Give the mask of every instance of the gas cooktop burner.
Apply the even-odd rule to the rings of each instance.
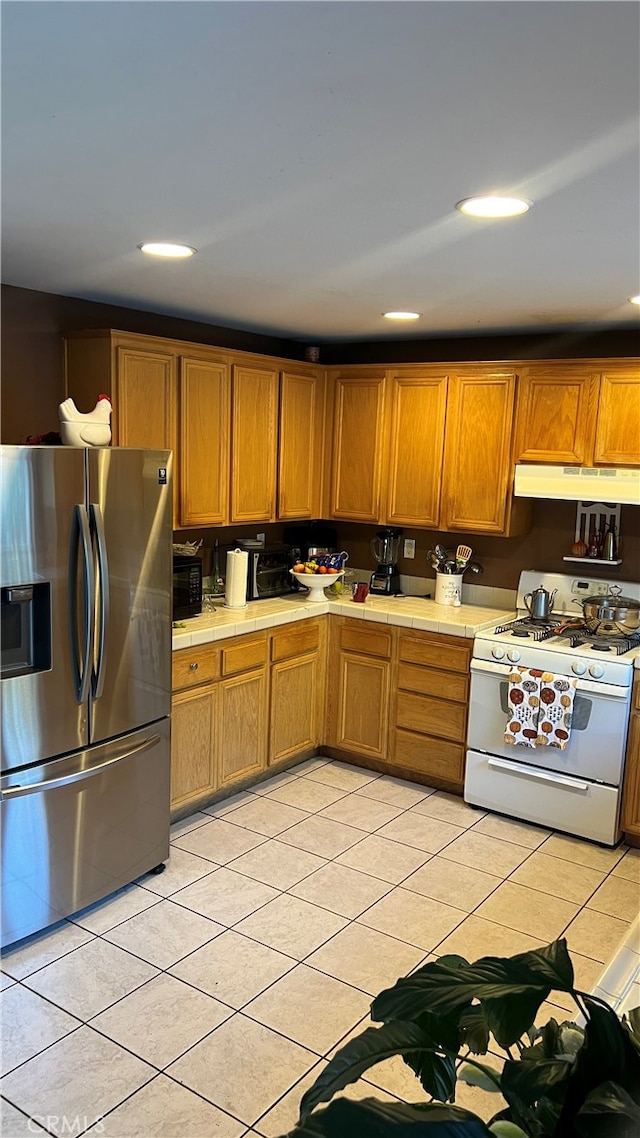
[[[553,636],[556,628],[560,621],[540,621],[525,617],[508,622],[495,628],[494,634],[509,632],[515,637],[529,638],[538,641],[545,640]]]
[[[575,648],[585,647],[597,652],[610,653],[614,655],[622,655],[631,650],[640,647],[640,632],[628,635],[597,636],[589,633],[585,630],[581,630],[570,636],[570,647]]]

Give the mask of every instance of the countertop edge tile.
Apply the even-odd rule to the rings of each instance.
[[[466,604],[444,611],[447,606],[437,605],[434,600],[411,597],[369,597],[362,606],[344,598],[310,604],[307,599],[296,596],[249,602],[245,609],[234,610],[232,614],[221,610],[205,613],[188,621],[186,628],[174,628],[172,638],[172,649],[176,650],[230,638],[273,627],[331,613],[353,619],[457,636],[470,639],[481,629],[513,616],[513,610],[498,608],[490,605]]]

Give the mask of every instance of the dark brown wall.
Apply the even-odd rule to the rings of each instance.
[[[292,341],[131,309],[2,285],[2,369],[1,438],[3,443],[24,444],[27,435],[58,431],[58,405],[64,398],[62,336],[65,331],[110,328],[297,359],[303,358],[303,345]]]
[[[571,554],[571,546],[574,540],[577,503],[550,501],[535,501],[531,533],[520,537],[506,538],[405,529],[403,537],[416,540],[416,559],[400,558],[399,565],[401,573],[434,579],[434,572],[427,563],[426,554],[438,541],[450,550],[460,542],[473,546],[473,560],[477,560],[485,567],[483,576],[466,575],[467,582],[513,589],[517,588],[519,573],[525,569],[562,573],[583,577],[640,581],[640,510],[633,506],[622,507],[620,528],[622,541],[620,555],[624,562],[620,567],[594,566],[586,559],[581,563],[563,562],[563,556]],[[338,529],[340,547],[349,550],[351,563],[359,568],[375,567],[375,561],[370,551],[370,542],[380,527],[340,523]]]

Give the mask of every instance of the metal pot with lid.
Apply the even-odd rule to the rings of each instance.
[[[612,586],[609,594],[591,596],[574,602],[582,607],[585,624],[590,633],[603,636],[632,635],[640,629],[640,602],[631,598],[621,596],[620,586]]]

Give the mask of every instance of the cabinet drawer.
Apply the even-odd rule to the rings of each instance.
[[[266,632],[257,636],[248,636],[239,638],[228,645],[221,648],[222,670],[222,676],[231,676],[266,664],[267,658],[267,641]]]
[[[271,658],[274,663],[290,657],[309,653],[317,650],[319,646],[319,625],[317,621],[309,619],[275,629],[271,636]]]
[[[471,640],[465,643],[459,638],[441,636],[431,639],[428,635],[420,636],[402,633],[399,638],[399,659],[410,663],[434,666],[448,671],[463,672],[468,672],[472,646]]]
[[[174,651],[172,655],[172,691],[178,691],[209,683],[218,677],[219,649],[211,645],[204,645],[194,648],[187,648]]]
[[[414,735],[406,731],[396,729],[395,734],[394,761],[395,765],[441,778],[462,785],[464,774],[465,749],[463,745],[421,735]]]
[[[462,705],[426,696],[400,691],[398,695],[396,725],[414,731],[433,735],[458,742],[463,742],[465,738],[467,714],[467,707]]]
[[[406,690],[467,704],[469,681],[467,676],[421,667],[412,664],[400,663],[398,674],[398,688]]]
[[[363,628],[360,621],[352,621],[346,617],[347,623],[341,628],[339,644],[341,650],[356,652],[360,654],[371,655],[387,658],[391,655],[392,637],[391,631],[374,628]]]

